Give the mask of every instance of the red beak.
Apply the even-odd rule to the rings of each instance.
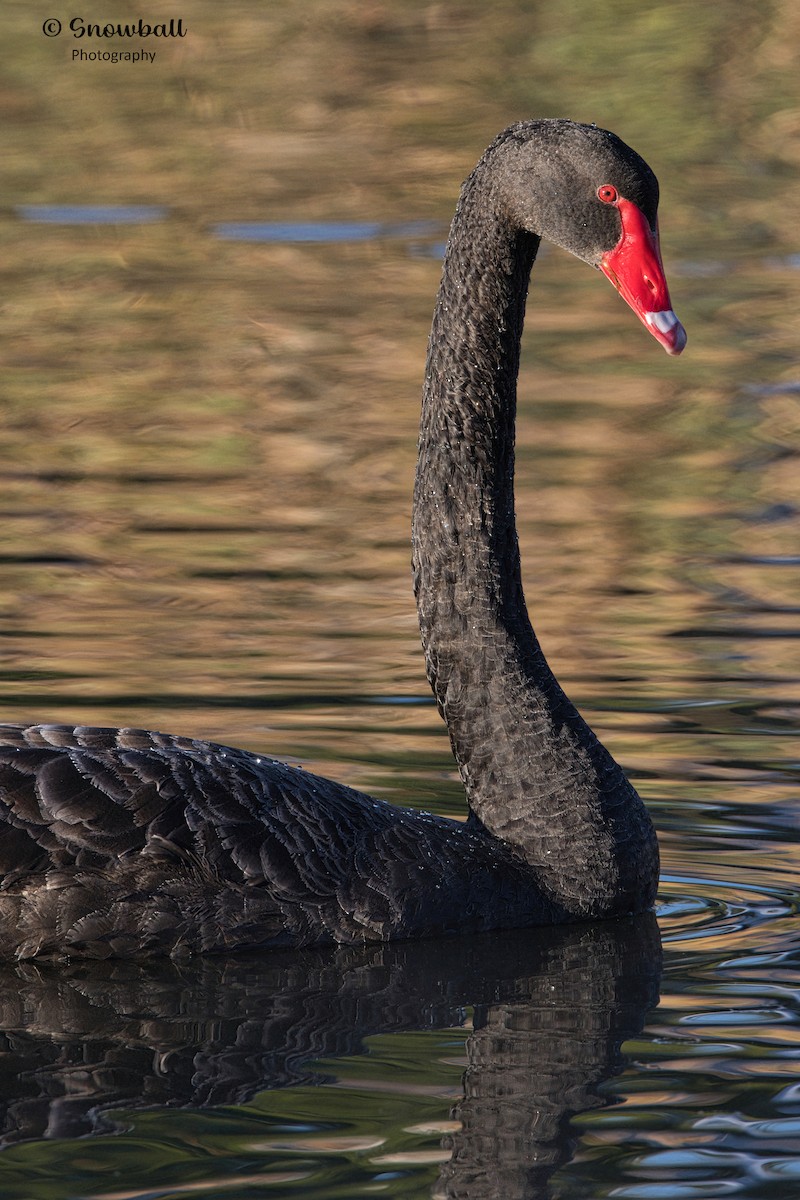
[[[661,259],[658,231],[652,229],[642,211],[632,202],[621,197],[614,202],[620,213],[622,228],[622,235],[616,247],[603,256],[599,267],[653,335],[671,355],[679,355],[685,347],[687,340],[686,332],[673,311]]]

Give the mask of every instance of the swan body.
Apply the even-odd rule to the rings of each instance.
[[[198,740],[140,730],[17,724],[0,725],[0,954],[8,957],[173,955],[261,947],[373,941],[613,917],[646,909],[654,903],[659,855],[652,823],[634,788],[559,687],[533,634],[522,590],[513,498],[515,391],[528,280],[541,236],[549,238],[603,271],[669,353],[681,353],[686,337],[671,308],[655,232],[659,186],[648,166],[612,133],[572,122],[549,120],[515,124],[496,137],[466,182],[453,220],[429,342],[414,501],[413,572],[427,670],[465,786],[470,815],[462,822],[395,806],[276,760]]]

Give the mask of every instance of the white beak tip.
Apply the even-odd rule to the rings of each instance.
[[[684,328],[672,309],[655,312],[644,313],[645,322],[662,343],[669,354],[675,356],[680,355],[687,343],[687,336]]]

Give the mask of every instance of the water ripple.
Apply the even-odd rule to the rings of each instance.
[[[712,882],[701,877],[684,875],[664,875],[661,882],[662,890],[657,910],[665,944],[671,941],[689,941],[746,931],[769,922],[795,916],[800,908],[800,894],[787,886],[766,886],[739,880],[735,883]]]

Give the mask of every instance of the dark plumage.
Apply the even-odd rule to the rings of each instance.
[[[393,806],[280,762],[198,740],[136,730],[0,725],[0,953],[7,956],[180,954],[251,947],[380,940],[608,917],[647,909],[654,901],[658,870],[657,843],[647,812],[623,773],[560,689],[531,630],[522,590],[513,507],[513,461],[516,377],[529,274],[542,235],[606,271],[632,305],[618,261],[631,211],[654,232],[659,187],[647,164],[611,133],[565,121],[538,121],[513,126],[494,141],[464,185],[450,235],[429,345],[414,503],[414,577],[427,669],[464,781],[471,814],[465,823]],[[657,306],[633,305],[672,353],[683,348],[662,278]],[[601,185],[611,186],[618,205],[600,197]]]

